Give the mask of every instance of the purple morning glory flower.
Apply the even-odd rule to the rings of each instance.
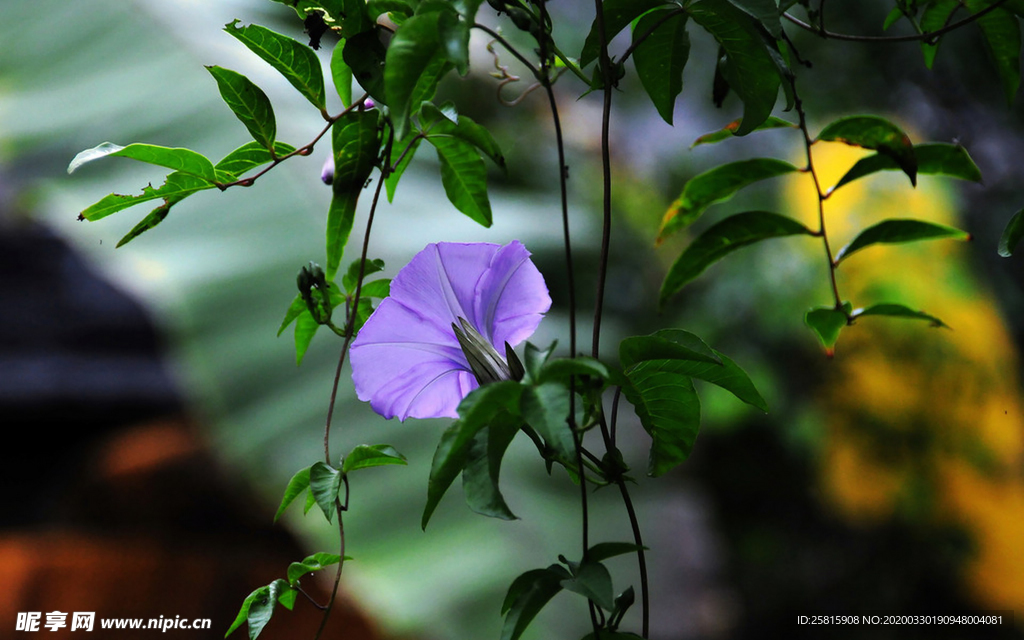
[[[501,368],[506,363],[496,354],[505,352],[505,343],[515,346],[531,335],[552,303],[542,276],[529,258],[530,254],[520,242],[514,241],[504,246],[488,243],[432,243],[414,257],[392,280],[390,297],[384,299],[365,324],[352,344],[350,353],[353,379],[359,400],[369,401],[374,410],[389,419],[457,417],[457,405],[469,392],[478,387],[479,364],[472,368],[462,345],[479,340],[484,349],[483,359]]]

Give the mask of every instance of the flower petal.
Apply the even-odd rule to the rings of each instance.
[[[463,317],[503,354],[505,341],[515,345],[529,337],[552,304],[542,276],[529,259],[529,253],[517,240],[505,246],[487,243],[440,243],[428,245],[397,274],[391,284],[391,294],[369,318],[351,346],[351,363],[357,395],[386,418],[457,417],[457,405],[477,384],[451,325]]]
[[[408,418],[457,417],[456,408],[463,397],[478,385],[450,328],[445,332],[392,298],[384,299],[367,321],[351,346],[350,354],[354,385],[360,400],[369,401],[376,412],[389,419],[396,416],[401,420]]]

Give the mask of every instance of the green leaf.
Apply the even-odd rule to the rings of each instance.
[[[79,219],[93,221],[101,219],[116,212],[129,208],[140,203],[160,198],[173,199],[177,201],[195,192],[215,187],[213,184],[190,174],[179,172],[173,172],[167,176],[164,184],[158,188],[146,185],[140,195],[109,194],[80,213]]]
[[[908,176],[915,186],[918,164],[910,138],[898,127],[886,119],[876,116],[850,116],[836,120],[825,127],[818,136],[817,140],[842,142],[849,145],[875,150],[892,158]]]
[[[642,425],[652,438],[652,443],[648,473],[652,476],[661,476],[686,460],[691,451],[700,426],[700,402],[689,376],[677,373],[678,366],[685,361],[667,360],[649,360],[637,364],[626,373],[628,383],[622,387],[623,393],[633,406]]]
[[[314,319],[307,308],[304,308],[296,318],[295,322],[294,337],[296,352],[296,366],[300,365],[309,346],[312,339],[321,325]]]
[[[389,202],[393,202],[395,191],[400,180],[415,154],[422,140],[418,133],[414,133],[410,132],[406,139],[397,145],[396,148],[401,149],[404,153],[392,172],[387,176],[385,185]]]
[[[729,163],[715,168],[698,175],[688,181],[684,187],[682,194],[672,203],[664,215],[657,239],[659,243],[673,233],[688,226],[713,204],[728,200],[743,188],[760,181],[797,171],[797,167],[785,161],[767,158],[760,158]]]
[[[500,148],[490,132],[467,116],[454,114],[457,122],[453,121],[434,105],[429,103],[423,103],[422,108],[423,119],[430,122],[427,127],[426,138],[431,139],[442,137],[454,137],[469,143],[504,170],[507,169],[505,159]]]
[[[349,108],[352,103],[352,88],[353,72],[344,59],[344,49],[345,41],[343,40],[337,43],[333,49],[330,64],[332,79],[334,85],[337,93],[344,107]]]
[[[920,20],[920,26],[923,32],[934,32],[942,28],[947,24],[950,17],[960,6],[960,0],[935,0],[926,6]],[[927,68],[931,69],[938,49],[938,42],[932,44],[926,41],[922,41],[921,46]]]
[[[326,96],[322,69],[316,54],[308,47],[289,37],[277,33],[260,25],[238,26],[239,21],[235,20],[225,26],[224,30],[244,44],[247,48],[268,63],[284,76],[302,95],[321,111],[326,110]]]
[[[368,276],[381,271],[385,268],[385,264],[383,260],[377,259],[370,259],[368,260],[355,260],[351,262],[342,280],[343,287],[347,293],[351,294],[355,292],[359,277],[360,266],[363,265],[363,276],[364,280]]]
[[[266,585],[255,590],[246,597],[241,606],[240,610],[235,619],[225,634],[225,638],[235,631],[247,620],[250,609],[254,601],[258,598],[267,597],[269,590]]]
[[[287,580],[289,584],[294,586],[301,577],[310,573],[321,570],[329,566],[339,563],[341,560],[341,556],[334,554],[322,553],[322,552],[310,556],[306,558],[301,562],[294,562],[289,565],[287,572]]]
[[[1023,209],[1014,214],[1007,225],[999,241],[998,250],[999,255],[1003,257],[1010,257],[1022,238],[1024,238],[1024,209]]]
[[[290,479],[281,502],[274,516],[275,523],[295,499],[309,488],[310,480],[310,468],[308,467],[299,471]]]
[[[277,333],[278,338],[284,331],[303,311],[307,311],[308,308],[305,302],[300,295],[297,294],[290,305],[282,322]]]
[[[959,240],[971,240],[971,235],[961,230],[944,225],[919,220],[905,219],[890,219],[885,220],[863,230],[847,245],[836,254],[835,263],[837,265],[854,253],[866,247],[876,244],[892,244],[934,239],[947,238]]]
[[[988,50],[991,55],[992,61],[1004,88],[1008,104],[1012,106],[1020,84],[1021,33],[1017,18],[1011,13],[1003,8],[997,8],[980,17],[975,21],[981,30]],[[965,0],[967,8],[973,13],[977,13],[991,4],[988,0]]]
[[[470,23],[462,19],[455,13],[442,10],[438,24],[439,34],[446,58],[453,65],[460,76],[467,76],[469,69]]]
[[[384,83],[395,128],[395,136],[400,139],[405,135],[409,119],[422,102],[431,98],[441,77],[447,70],[448,60],[446,47],[441,38],[440,27],[441,12],[433,12],[414,16],[405,21],[397,31],[387,50],[384,72]]]
[[[640,636],[634,633],[628,632],[602,630],[600,633],[600,640],[644,640],[643,636]],[[583,638],[582,640],[598,640],[593,632]]]
[[[732,5],[738,8],[759,22],[768,32],[772,37],[778,39],[783,36],[780,18],[780,12],[775,0],[728,0]]]
[[[183,148],[174,148],[138,143],[122,146],[108,142],[104,142],[96,147],[79,152],[69,165],[67,170],[69,175],[86,163],[109,156],[130,158],[139,161],[169,168],[182,173],[198,177],[210,183],[217,183],[217,178],[212,162],[204,156],[192,150]]]
[[[517,519],[507,505],[499,489],[500,468],[504,454],[519,429],[520,421],[512,416],[500,414],[490,421],[486,428],[478,431],[471,442],[467,451],[465,464],[462,475],[464,492],[467,505],[476,513],[505,520]]]
[[[326,237],[327,253],[327,264],[325,273],[328,280],[333,280],[340,266],[354,222],[357,202],[377,161],[380,146],[379,113],[375,111],[350,111],[336,123],[332,130],[332,142],[336,172],[332,183],[333,195],[328,214]]]
[[[982,179],[980,171],[966,150],[960,145],[941,143],[926,143],[913,146],[918,163],[917,174],[944,175],[980,183]],[[897,170],[901,168],[892,157],[878,153],[861,159],[830,189],[829,193],[853,181],[876,172],[886,170]]]
[[[845,302],[841,310],[831,307],[820,307],[807,311],[804,318],[805,324],[813,330],[825,348],[830,358],[833,352],[833,348],[838,338],[840,332],[849,322],[849,315],[852,310],[852,306],[849,302]]]
[[[342,472],[323,462],[318,462],[310,467],[309,484],[312,494],[329,522],[331,521],[335,508],[335,503],[338,498],[343,476]]]
[[[668,4],[668,0],[606,0],[603,4],[603,19],[606,35],[606,41],[610,43],[612,39],[632,22],[649,10]],[[587,37],[579,61],[580,68],[585,67],[599,58],[601,41],[596,18]]]
[[[634,553],[642,549],[647,549],[633,543],[617,542],[605,542],[592,545],[587,553],[587,559],[591,561],[598,562],[614,557],[627,554]]]
[[[560,565],[552,565],[547,568],[528,571],[517,577],[510,586],[502,606],[502,613],[505,617],[501,633],[500,640],[517,640],[537,614],[562,588],[561,581],[570,577],[569,573]]]
[[[486,169],[483,160],[472,145],[459,138],[450,137],[431,137],[427,140],[435,147],[441,166],[442,184],[451,203],[461,212],[485,227],[490,227],[492,223],[492,214],[487,192]]]
[[[497,414],[503,411],[516,412],[523,386],[513,381],[503,381],[482,386],[474,390],[461,401],[458,408],[460,418],[443,433],[433,458],[428,484],[428,494],[421,525],[425,529],[433,512],[440,500],[467,463],[469,449],[473,439],[480,430],[484,429]]]
[[[689,56],[690,42],[686,27],[687,15],[676,8],[653,10],[640,18],[633,30],[633,42],[636,47],[633,54],[633,61],[642,85],[661,116],[668,124],[672,125],[675,103],[683,85],[683,71]],[[637,45],[638,39],[649,32],[655,25],[659,25],[648,37]],[[666,19],[671,14],[675,15]]]
[[[579,356],[575,359],[563,358],[552,360],[546,363],[540,371],[535,381],[541,384],[551,381],[558,381],[568,384],[571,376],[589,376],[604,381],[610,378],[608,367],[598,360],[589,357]]]
[[[387,51],[375,32],[369,31],[346,39],[343,49],[343,60],[351,69],[354,77],[362,88],[375,100],[381,104],[388,104],[385,88],[384,73]]]
[[[722,69],[725,78],[744,104],[744,113],[741,124],[734,134],[743,136],[752,131],[769,117],[777,99],[778,91],[781,84],[780,69],[754,19],[725,0],[703,0],[688,7],[691,17],[714,37],[725,52],[727,64]]]
[[[920,311],[916,311],[900,304],[882,303],[867,308],[857,309],[851,312],[850,317],[851,321],[864,316],[885,316],[892,317],[924,320],[930,322],[933,326],[949,328],[944,322],[933,316]]]
[[[726,218],[707,229],[686,248],[672,265],[662,285],[659,297],[659,306],[664,307],[670,297],[699,275],[710,265],[736,250],[762,240],[801,234],[814,236],[814,232],[792,219],[771,212],[755,211],[742,213]]]
[[[379,279],[371,282],[364,282],[361,292],[361,298],[363,299],[372,297],[382,299],[390,296],[390,289],[391,279]]]
[[[588,559],[577,566],[572,577],[562,581],[562,587],[567,590],[581,595],[607,611],[612,611],[614,607],[614,597],[612,579],[606,567],[602,563]]]
[[[247,143],[236,149],[223,158],[215,167],[218,172],[225,173],[237,178],[253,168],[269,163],[273,160],[267,148],[254,141]],[[293,146],[277,141],[274,145],[274,152],[278,158],[292,153],[296,150]]]
[[[663,330],[649,336],[639,336],[627,338],[622,341],[619,348],[621,366],[626,370],[640,362],[651,360],[690,360],[720,365],[721,361],[709,347],[692,334],[679,330]],[[694,338],[694,340],[678,339],[681,333]]]
[[[254,140],[268,149],[273,149],[276,133],[276,122],[272,106],[265,93],[245,76],[232,70],[216,66],[205,66],[216,81],[222,98],[250,133]]]
[[[525,388],[520,399],[520,412],[525,421],[542,436],[546,444],[561,458],[568,461],[575,459],[575,441],[568,422],[570,407],[569,389],[561,383],[549,382],[538,386]]]
[[[346,473],[359,469],[388,465],[407,465],[407,459],[391,446],[383,444],[379,445],[357,445],[344,459],[342,471]]]
[[[264,591],[251,602],[248,612],[247,620],[250,640],[256,640],[272,617],[274,609],[279,599],[290,587],[282,580],[276,580],[264,588]]]
[[[173,201],[169,200],[152,211],[118,241],[115,248],[120,248],[143,233],[153,228],[163,221],[169,213],[171,207],[182,198],[178,198]]]
[[[735,133],[741,124],[741,120],[735,120],[723,128],[717,131],[702,135],[695,140],[691,145],[691,149],[699,145],[715,143],[735,137]],[[775,116],[771,116],[762,123],[753,129],[757,131],[781,128],[788,128],[797,129],[799,126]]]

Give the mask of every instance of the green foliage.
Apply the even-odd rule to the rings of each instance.
[[[1010,220],[1005,228],[998,245],[998,254],[1004,257],[1010,257],[1022,238],[1024,238],[1024,208],[1016,213]]]
[[[725,64],[721,67],[723,78],[744,103],[744,114],[740,125],[734,134],[741,136],[751,132],[768,119],[775,104],[785,69],[781,67],[774,46],[767,41],[759,29],[764,25],[726,0],[702,0],[689,6],[688,10],[692,19],[711,34],[719,43],[725,55]],[[760,4],[752,1],[746,5],[752,6]]]
[[[634,55],[633,59],[637,74],[645,90],[661,116],[668,124],[672,124],[675,101],[683,87],[683,72],[689,56],[690,46],[689,36],[686,30],[686,14],[676,8],[665,8],[652,11],[640,18],[633,30]],[[645,40],[639,39],[649,33]]]
[[[852,321],[865,316],[882,316],[900,318],[925,320],[935,327],[941,327],[950,328],[946,324],[939,319],[933,316],[920,311],[913,310],[903,305],[897,304],[885,303],[883,304],[877,304],[867,308],[853,310],[850,314],[850,320]]]
[[[136,143],[124,146],[106,142],[76,155],[67,169],[69,175],[85,164],[104,157],[124,157],[159,166],[169,168],[178,172],[198,178],[212,185],[218,181],[218,176],[211,161],[201,154],[189,149],[179,148],[170,148],[147,144]]]
[[[943,143],[922,143],[914,146],[914,152],[917,162],[917,174],[943,175],[980,183],[982,179],[980,171],[966,150],[962,146]],[[880,171],[897,170],[901,168],[891,156],[879,153],[861,159],[828,191],[831,192],[853,181]]]
[[[663,283],[659,297],[659,304],[662,308],[671,297],[704,271],[709,266],[735,250],[766,239],[802,234],[814,236],[814,232],[792,219],[771,212],[755,211],[742,213],[727,218],[709,228],[692,242],[672,265]]]
[[[238,26],[239,21],[235,20],[225,26],[224,30],[244,44],[247,48],[280,72],[309,102],[323,112],[326,108],[326,95],[322,71],[318,58],[309,48],[293,39],[258,25]]]
[[[844,302],[841,308],[830,308],[822,307],[809,310],[805,315],[805,322],[819,338],[826,351],[830,355],[842,329],[849,323],[849,319],[853,306],[848,302]]]
[[[699,137],[692,143],[691,148],[704,144],[710,144],[719,142],[736,137],[735,133],[741,124],[741,120],[735,120],[720,130],[703,135]],[[797,125],[777,117],[771,116],[753,130],[757,131],[781,128],[797,128]]]
[[[353,226],[357,202],[376,163],[381,143],[381,136],[378,111],[349,111],[332,128],[332,144],[335,168],[334,178],[332,183],[333,195],[328,214],[326,239],[327,249],[327,278],[333,280],[339,268]]]
[[[335,509],[335,505],[339,498],[339,494],[344,475],[341,471],[323,462],[318,462],[310,467],[309,482],[309,488],[317,504],[321,509],[330,523]]]
[[[862,249],[875,244],[888,244],[903,243],[923,240],[947,238],[961,240],[970,240],[970,234],[955,228],[940,224],[917,220],[903,219],[890,219],[878,223],[861,231],[850,243],[845,246],[836,254],[835,261],[837,265],[854,253]]]
[[[768,158],[760,158],[729,163],[715,168],[696,176],[687,182],[682,193],[670,206],[664,215],[658,235],[658,242],[662,241],[670,235],[688,226],[713,204],[728,200],[743,188],[760,181],[797,171],[796,167],[785,161]]]
[[[387,465],[407,465],[407,459],[390,445],[358,445],[343,459],[342,473],[348,473],[355,470]]]
[[[892,159],[908,175],[912,184],[916,184],[918,165],[914,147],[906,133],[894,124],[883,118],[875,116],[850,116],[836,120],[824,128],[818,135],[818,140],[839,142],[874,150]]]
[[[269,150],[273,150],[276,134],[276,122],[272,106],[267,96],[262,90],[243,75],[234,71],[217,66],[206,66],[207,69],[215,79],[223,99],[257,142]]]
[[[609,41],[636,19],[648,11],[661,6],[669,4],[666,0],[604,0],[603,5],[603,20],[607,42]],[[587,36],[579,61],[581,67],[585,67],[599,58],[601,38],[597,20],[595,19]]]
[[[320,552],[309,556],[300,562],[295,562],[289,565],[287,572],[287,582],[292,586],[296,586],[301,578],[306,575],[323,569],[341,562],[341,556],[334,554]]]

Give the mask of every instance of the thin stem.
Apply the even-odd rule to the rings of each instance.
[[[337,367],[329,405],[324,434],[324,452],[327,465],[331,464],[329,440],[332,419],[335,406],[341,373],[353,335],[360,297],[363,278],[365,274],[365,265],[371,231],[382,188],[390,169],[390,160],[394,138],[393,128],[389,127],[389,135],[381,165],[381,176],[378,180],[369,212],[362,247],[357,285],[346,326],[346,334]],[[346,543],[343,519],[343,513],[348,507],[348,486],[346,478],[346,491],[345,506],[339,499],[335,499],[335,509],[337,514],[340,543],[339,561],[330,598],[324,610],[324,614],[314,640],[319,640],[325,628],[336,598],[344,565]]]
[[[602,237],[598,271],[598,278],[592,338],[592,357],[599,358],[600,344],[600,334],[610,249],[612,192],[609,134],[612,90],[612,83],[607,36],[604,25],[603,0],[595,0],[597,15],[595,22],[600,38],[600,49],[599,62],[603,77],[604,96],[602,115],[601,141],[603,195]]]
[[[646,639],[649,634],[650,604],[648,575],[647,571],[646,558],[640,526],[633,504],[624,479],[620,476],[616,483],[619,487],[623,502],[627,511],[634,540],[637,547],[637,554],[641,586],[642,618],[642,634]]]
[[[294,587],[296,591],[305,597],[312,605],[321,610],[325,610],[327,605],[321,605],[307,593],[299,586],[295,585]]]
[[[876,43],[892,43],[922,41],[931,41],[947,33],[977,20],[1005,4],[1009,0],[997,0],[996,2],[965,18],[933,31],[901,36],[873,36],[846,34],[827,31],[822,27],[817,27],[802,21],[788,13],[783,13],[782,16],[797,26],[826,39],[832,39],[844,41]]]
[[[307,156],[313,151],[315,146],[320,140],[334,125],[341,118],[358,107],[362,106],[370,94],[365,94],[343,111],[335,116],[326,116],[327,124],[311,142],[283,156],[277,156],[271,151],[272,162],[266,167],[252,176],[227,183],[217,183],[216,186],[222,191],[235,186],[250,187],[261,177],[286,160],[294,156]]]
[[[816,191],[819,223],[819,228],[816,234],[822,238],[828,264],[831,286],[836,309],[842,309],[842,299],[838,288],[836,276],[836,266],[831,249],[826,227],[824,209],[824,202],[828,196],[821,188],[820,180],[815,168],[813,160],[812,147],[814,143],[809,133],[802,101],[797,91],[795,78],[790,78],[789,81],[793,90],[794,100],[794,106],[799,118],[799,127],[803,135],[807,164],[806,172],[812,176]]]

